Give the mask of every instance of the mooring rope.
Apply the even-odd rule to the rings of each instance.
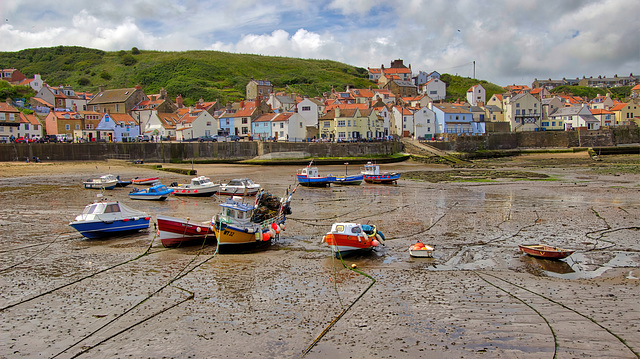
[[[16,267],[32,259],[47,249],[53,244],[57,241],[58,238],[60,238],[61,234],[58,234],[54,239],[54,240],[47,243],[46,244],[43,248],[32,255],[23,260],[16,263],[7,267],[0,269],[0,273]]]
[[[372,281],[369,285],[348,307],[343,309],[341,313],[331,322],[328,325],[315,339],[302,353],[302,357],[306,356],[311,350],[326,334],[355,304],[359,301],[376,282],[374,278],[367,274],[361,271],[355,267],[349,267],[345,264],[341,254],[338,249],[338,254],[343,267],[364,276],[368,278]],[[333,280],[336,281],[336,279]]]
[[[165,284],[127,310],[77,341],[51,358],[55,358],[64,353],[95,334],[99,331],[118,320],[169,286],[174,282],[182,278],[194,270],[210,260],[218,253],[219,243],[216,246],[216,250],[210,257],[188,270],[185,270],[197,259],[204,247],[208,236],[205,235],[201,247],[196,255],[172,278]],[[192,292],[185,290],[190,294],[188,297],[180,302],[153,314],[153,315],[135,323],[125,328],[117,333],[106,338],[100,341],[94,345],[83,348],[84,349],[71,358],[75,358],[89,351],[99,345],[154,317],[187,301],[193,299],[194,295]],[[174,287],[178,289],[183,290],[182,288]]]
[[[50,244],[50,242],[43,242],[45,243],[40,243],[27,245],[20,247],[13,248],[0,250],[0,253],[5,253],[20,250],[32,248],[32,247],[36,247]],[[75,231],[73,232],[61,233],[57,235],[57,238],[64,235],[74,234],[78,234],[79,233]],[[73,237],[62,240],[59,242],[69,241],[71,240],[83,238],[82,236],[76,236],[78,237]]]
[[[111,266],[88,275],[84,276],[66,284],[56,287],[34,296],[6,306],[1,308],[0,307],[0,312],[11,308],[31,301],[44,296],[52,293],[56,291],[80,282],[120,266],[134,261],[139,259],[149,254],[153,254],[161,252],[168,249],[151,252],[150,251],[157,235],[157,232],[156,234],[145,251],[141,254],[135,257],[120,263]]]
[[[574,309],[551,298],[533,291],[529,289],[514,283],[495,275],[487,273],[482,273],[485,275],[490,276],[509,284],[515,287],[523,290],[540,297],[550,302],[560,306],[590,321],[613,336],[617,339],[628,349],[632,352],[635,356],[640,358],[640,353],[636,351],[622,338],[618,335],[614,333],[609,329],[605,327],[594,319],[586,315],[581,313]]]

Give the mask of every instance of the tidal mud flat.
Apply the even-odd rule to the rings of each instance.
[[[402,178],[397,185],[369,185],[322,188],[299,188],[292,199],[292,213],[280,238],[269,250],[247,254],[217,255],[213,244],[163,249],[152,225],[147,232],[104,240],[85,240],[67,225],[99,191],[82,189],[81,181],[110,172],[124,178],[159,176],[163,183],[186,183],[191,177],[113,162],[77,163],[0,163],[0,289],[0,357],[206,358],[293,357],[323,358],[374,357],[422,357],[453,358],[468,357],[529,358],[554,357],[636,358],[640,350],[640,307],[638,301],[640,278],[640,187],[639,157],[605,157],[597,166],[576,154],[553,154],[477,162],[474,168],[458,169],[408,162],[381,166],[383,170],[414,174],[415,181]],[[388,238],[384,246],[371,254],[345,258],[346,269],[321,240],[333,222],[374,223]],[[296,166],[196,165],[197,172],[216,182],[249,176],[271,193],[282,195],[295,180]],[[205,221],[217,212],[222,199],[171,197],[165,202],[131,201],[126,187],[105,194],[153,216],[159,214]],[[519,253],[517,244],[544,243],[577,250],[564,261],[539,260]],[[409,258],[408,247],[419,239],[435,247],[434,258]],[[321,166],[321,173],[344,174],[345,166]],[[372,280],[348,269],[353,264],[376,281],[364,295]],[[322,336],[323,330],[347,308],[343,316]],[[428,173],[437,174],[438,181],[429,181]],[[358,166],[349,166],[349,173],[359,171]]]

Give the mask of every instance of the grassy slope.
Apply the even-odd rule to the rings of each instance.
[[[88,48],[59,46],[51,48],[28,49],[15,52],[0,52],[0,68],[17,68],[30,78],[38,72],[49,85],[71,85],[77,91],[97,92],[100,85],[110,88],[132,87],[139,83],[147,94],[158,93],[163,86],[172,99],[180,93],[185,99],[185,104],[192,104],[201,97],[208,101],[219,100],[223,102],[244,99],[246,85],[251,78],[270,80],[276,89],[314,96],[330,91],[332,87],[341,91],[348,85],[358,88],[376,87],[368,78],[368,70],[329,60],[317,60],[206,51],[170,52],[152,51],[123,51],[109,52]],[[480,82],[487,91],[487,100],[494,93],[502,93],[502,88],[489,82],[444,74],[443,79],[447,84],[448,99],[466,99],[466,89]],[[125,59],[134,63],[129,65],[124,65]]]

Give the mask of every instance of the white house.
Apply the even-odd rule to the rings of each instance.
[[[426,95],[434,101],[439,101],[437,100],[445,99],[446,95],[446,84],[438,78],[433,78],[424,84],[419,87],[419,92]]]
[[[183,113],[176,125],[176,140],[181,141],[196,138],[202,136],[212,136],[218,134],[218,121],[206,110],[189,108],[187,112]]]
[[[542,110],[541,102],[534,96],[527,92],[523,92],[514,96],[504,96],[503,100],[504,120],[510,123],[511,132],[532,131],[538,131],[541,127]]]
[[[271,120],[271,130],[272,136],[281,141],[285,140],[289,140],[290,135],[289,130],[290,132],[290,123],[289,118],[295,113],[289,112],[284,113],[280,113]]]
[[[102,117],[96,129],[98,140],[105,140],[111,142],[130,142],[141,132],[137,123],[129,114],[122,114],[118,113],[114,114],[105,113]]]
[[[414,119],[413,112],[409,109],[405,107],[397,106],[392,107],[392,124],[390,130],[391,134],[397,135],[401,137],[412,137],[414,129]]]
[[[467,92],[466,96],[467,102],[473,106],[481,106],[485,104],[486,100],[486,90],[479,84],[471,87]]]
[[[566,130],[569,130],[579,128],[591,130],[596,130],[600,129],[600,121],[592,114],[587,105],[583,105],[579,106],[570,106],[561,108],[553,114],[550,115],[550,119],[564,122]]]
[[[34,74],[34,77],[31,79],[24,79],[21,83],[20,81],[20,85],[30,86],[36,93],[40,91],[44,85],[42,80],[40,74]]]
[[[435,112],[426,106],[414,108],[414,129],[413,131],[414,135],[414,139],[424,138],[425,139],[430,139],[434,137],[436,128],[436,117]]]
[[[43,130],[42,126],[40,122],[34,114],[25,114],[20,111],[20,125],[18,129],[19,135],[30,138],[39,138],[43,135]]]
[[[61,111],[70,111],[87,110],[87,101],[85,96],[78,96],[70,86],[51,87],[45,84],[42,87],[34,97],[42,99],[48,103],[53,105],[54,109],[58,109]]]

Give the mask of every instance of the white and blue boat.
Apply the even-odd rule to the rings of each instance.
[[[76,217],[76,219],[68,224],[75,229],[86,238],[94,239],[135,232],[149,227],[150,217],[144,212],[132,209],[116,201],[103,199],[99,194],[100,199],[93,203],[86,206],[82,214]]]
[[[359,185],[362,183],[364,175],[362,174],[352,175],[348,175],[348,173],[347,169],[348,163],[345,163],[345,175],[343,176],[335,176],[333,181],[332,182],[333,184],[346,185]]]
[[[117,185],[118,181],[114,176],[110,175],[106,175],[96,179],[89,179],[83,182],[84,188],[91,189],[99,189],[110,190],[114,189]]]
[[[306,167],[298,171],[296,175],[298,181],[300,185],[310,187],[325,187],[330,186],[331,183],[335,182],[336,177],[331,175],[324,176],[320,176],[317,167],[312,167],[312,162]]]
[[[146,189],[141,190],[137,188],[133,188],[129,195],[130,199],[149,200],[157,200],[159,201],[166,200],[169,195],[174,191],[159,182]]]

